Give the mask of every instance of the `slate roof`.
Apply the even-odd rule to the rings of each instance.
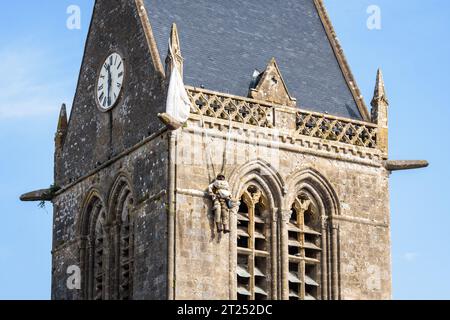
[[[275,57],[291,95],[297,99],[297,105],[304,109],[355,119],[362,119],[360,112],[341,70],[315,6],[313,0],[145,0],[146,7],[163,64],[166,57],[171,26],[175,22],[178,27],[184,64],[185,84],[246,97],[255,70],[264,71],[271,58]]]

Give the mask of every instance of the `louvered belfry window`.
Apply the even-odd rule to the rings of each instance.
[[[243,194],[237,218],[237,250],[238,254],[237,261],[237,296],[239,300],[265,300],[270,298],[270,275],[271,271],[270,264],[270,244],[269,233],[270,227],[267,221],[265,213],[268,208],[264,195],[258,187],[251,185]]]
[[[289,247],[289,298],[292,300],[315,300],[320,298],[320,280],[321,236],[320,229],[321,231],[321,220],[312,197],[305,193],[301,193],[296,199],[292,209],[292,215],[288,227],[289,239],[288,243]]]
[[[107,236],[105,228],[105,221],[106,219],[104,211],[100,211],[97,221],[95,225],[94,243],[93,250],[93,300],[101,300],[105,299],[105,291],[106,269],[106,257],[105,250],[107,242]]]
[[[133,202],[130,193],[123,203],[121,212],[120,231],[120,236],[119,249],[120,253],[119,262],[119,298],[122,300],[128,300],[132,298],[132,276],[134,260],[133,251],[133,237],[131,217],[130,212]]]
[[[111,193],[108,211],[97,196],[90,200],[85,212],[85,221],[83,229],[83,240],[80,253],[82,267],[84,274],[83,281],[83,294],[86,299],[99,300],[133,300],[134,247],[134,221],[133,216],[134,202],[131,190],[124,179],[120,179]]]

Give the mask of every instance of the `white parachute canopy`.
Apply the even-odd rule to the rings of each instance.
[[[184,83],[180,73],[177,67],[174,62],[174,66],[172,69],[168,91],[167,97],[166,108],[166,114],[168,115],[176,121],[181,123],[185,123],[188,119],[190,114],[191,104],[189,97],[186,91]]]
[[[192,105],[185,87],[178,65],[177,67],[176,58],[173,52],[172,41],[174,39],[169,39],[169,52],[171,59],[171,72],[166,104],[166,110],[163,114],[158,114],[159,119],[171,130],[176,130],[182,127],[187,121],[189,117]]]

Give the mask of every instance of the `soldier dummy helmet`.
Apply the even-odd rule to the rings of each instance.
[[[219,174],[217,177],[217,180],[226,180],[226,178],[223,174]]]

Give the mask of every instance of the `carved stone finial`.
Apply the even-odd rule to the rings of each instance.
[[[374,96],[372,101],[371,104],[373,108],[376,108],[381,104],[389,105],[389,100],[388,100],[385,88],[383,76],[381,69],[378,69],[377,74],[376,83],[374,92]]]
[[[57,151],[62,149],[65,139],[67,133],[68,123],[67,115],[66,106],[64,103],[61,108],[59,116],[57,129],[55,139],[55,147]]]
[[[183,59],[181,51],[181,47],[180,43],[178,30],[177,26],[174,22],[171,29],[170,39],[169,43],[170,45],[166,59],[166,74],[170,74],[174,64],[178,69],[183,78]]]
[[[249,94],[250,97],[255,99],[267,101],[278,104],[283,105],[295,107],[298,101],[290,95],[285,82],[284,81],[279,68],[276,62],[275,58],[272,58],[263,74],[261,75],[259,80],[256,85],[256,88],[251,88]]]
[[[56,183],[60,183],[62,178],[64,175],[64,171],[62,168],[62,159],[63,149],[67,134],[68,130],[68,120],[67,115],[66,106],[67,105],[63,104],[60,111],[57,128],[55,136],[55,146],[54,159],[55,163],[54,172],[54,180]]]
[[[378,69],[375,88],[374,92],[374,96],[371,103],[372,107],[372,121],[378,125],[377,145],[384,155],[384,158],[387,159],[388,153],[388,110],[389,102],[386,93],[383,77],[381,69]]]

